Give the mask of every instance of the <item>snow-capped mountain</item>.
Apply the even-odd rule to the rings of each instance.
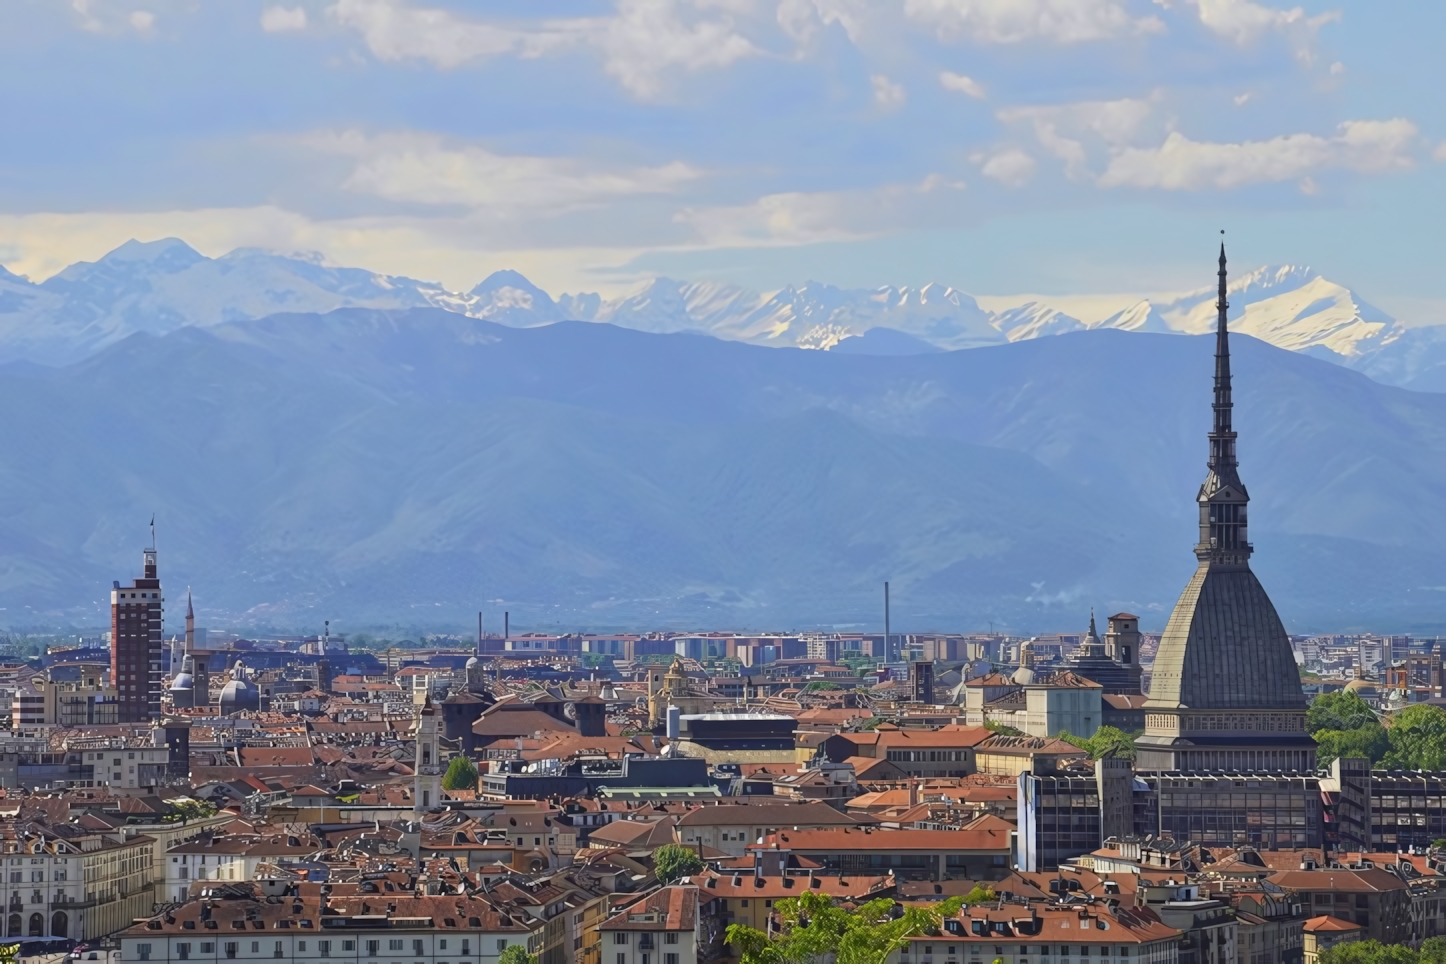
[[[1266,266],[1236,279],[1227,286],[1231,328],[1281,347],[1297,351],[1321,347],[1349,359],[1372,352],[1397,337],[1402,329],[1394,319],[1362,300],[1351,290],[1325,279],[1308,266]],[[1212,288],[1201,288],[1160,307],[1160,313],[1172,329],[1191,334],[1209,331],[1215,323],[1217,291]]]
[[[1129,331],[1139,331],[1161,333],[1168,333],[1174,330],[1151,302],[1147,298],[1089,327],[1095,328],[1111,328]]]
[[[469,302],[435,284],[322,264],[319,256],[283,256],[255,249],[239,249],[216,259],[207,258],[176,238],[146,243],[130,241],[95,262],[77,262],[38,285],[6,271],[0,278],[0,361],[23,359],[52,365],[75,361],[140,330],[159,335],[187,325],[208,326],[283,312],[327,311],[344,306],[391,308],[435,306],[458,310]]]
[[[1008,341],[1013,342],[1083,330],[1087,327],[1077,319],[1039,302],[1029,302],[1024,305],[995,314],[991,320],[995,327],[1006,335]]]
[[[1043,299],[990,312],[968,294],[943,284],[851,290],[813,281],[764,294],[733,284],[656,278],[621,297],[606,299],[595,293],[562,294],[555,299],[515,270],[496,271],[467,292],[454,292],[437,283],[324,264],[320,256],[279,254],[242,248],[213,260],[177,239],[144,242],[130,241],[93,263],[77,263],[38,285],[0,267],[0,362],[24,359],[45,364],[73,363],[137,331],[161,334],[189,325],[205,327],[286,312],[323,312],[350,307],[393,309],[432,306],[514,327],[532,327],[567,320],[602,322],[653,333],[695,332],[758,345],[836,350],[878,328],[899,334],[847,346],[856,353],[956,350],[1015,342],[1095,328],[1196,335],[1214,325],[1216,292],[1211,286],[1170,298],[1141,301],[1107,318],[1084,323]],[[1236,278],[1228,288],[1232,330],[1344,364],[1392,384],[1446,391],[1446,333],[1431,329],[1408,330],[1348,289],[1302,266],[1267,266]]]

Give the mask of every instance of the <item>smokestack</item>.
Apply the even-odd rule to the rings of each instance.
[[[505,643],[510,637],[510,612],[504,612],[504,650],[505,648]]]
[[[483,652],[483,615],[480,611],[478,614],[478,621],[477,642],[476,655],[480,656]]]
[[[889,582],[884,582],[884,610],[885,632],[885,652],[884,657],[887,662],[894,662],[891,648],[890,619]]]
[[[669,740],[676,741],[680,738],[681,718],[681,709],[676,706],[669,706],[667,709],[666,722],[666,735]]]

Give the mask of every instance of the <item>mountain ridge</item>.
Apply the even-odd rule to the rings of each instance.
[[[1214,326],[1214,288],[1205,287],[1158,302],[1144,300],[1108,318],[1086,323],[1039,301],[986,312],[970,294],[944,284],[848,289],[812,281],[765,294],[727,283],[652,278],[624,296],[606,299],[595,293],[551,295],[514,270],[496,271],[464,293],[431,282],[327,265],[318,254],[282,255],[245,247],[211,260],[176,238],[150,242],[130,241],[94,262],[79,262],[38,285],[0,268],[0,362],[19,359],[54,365],[77,361],[135,331],[165,332],[187,325],[210,326],[287,311],[314,312],[349,307],[389,309],[431,306],[520,328],[571,320],[606,322],[650,332],[691,331],[754,344],[831,350],[878,327],[901,333],[889,350],[902,352],[910,339],[949,352],[1096,328],[1197,334]],[[1231,329],[1365,372],[1371,377],[1420,390],[1446,390],[1446,341],[1430,329],[1407,329],[1348,289],[1304,266],[1264,266],[1237,276],[1229,285]],[[856,344],[849,351],[867,353],[867,347]]]
[[[0,601],[9,619],[100,620],[110,580],[131,572],[149,514],[159,509],[164,581],[195,586],[204,618],[302,629],[320,622],[466,625],[480,608],[507,608],[520,626],[793,628],[876,623],[877,583],[890,579],[903,631],[999,628],[1035,633],[1083,624],[1090,604],[1139,612],[1149,627],[1161,623],[1194,565],[1195,508],[1208,424],[1212,339],[1098,329],[965,351],[886,356],[768,348],[684,333],[656,334],[586,321],[522,328],[435,308],[343,309],[134,334],[78,363],[58,368],[0,366],[12,417],[0,427],[0,495],[15,509],[0,521]],[[1439,591],[1421,584],[1446,529],[1446,496],[1432,482],[1446,470],[1446,397],[1382,386],[1361,374],[1243,336],[1235,340],[1236,412],[1243,474],[1251,488],[1257,569],[1292,631],[1335,630],[1385,619],[1402,631],[1441,624]]]

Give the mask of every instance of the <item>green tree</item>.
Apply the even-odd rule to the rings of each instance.
[[[666,884],[675,882],[682,877],[694,874],[704,869],[704,863],[693,849],[677,844],[666,844],[656,849],[653,854],[654,869],[659,881]]]
[[[996,734],[1008,736],[1019,736],[1024,735],[1021,731],[1016,728],[994,721],[986,721],[984,725],[985,727]]]
[[[1354,691],[1344,691],[1322,694],[1312,701],[1307,712],[1307,731],[1313,734],[1320,730],[1350,731],[1378,722],[1376,714],[1366,702]]]
[[[160,819],[165,823],[182,823],[189,820],[213,816],[218,812],[217,808],[208,802],[186,798],[170,801],[171,811]]]
[[[976,884],[970,892],[962,898],[961,904],[971,907],[992,902],[997,899],[997,894],[991,889],[980,884]],[[941,907],[941,913],[946,917],[954,916],[948,912],[947,907]]]
[[[850,912],[836,906],[828,895],[808,891],[799,897],[776,902],[781,925],[778,935],[770,940],[767,934],[745,925],[729,925],[724,939],[738,954],[741,964],[818,964],[832,957],[839,964],[882,964],[912,936],[940,929],[944,917],[957,915],[967,898],[953,897],[934,909],[916,905],[905,908],[887,897],[867,902]]]
[[[1380,761],[1391,748],[1387,730],[1375,722],[1358,728],[1347,730],[1318,730],[1312,734],[1319,744],[1317,753],[1319,766],[1328,766],[1337,758],[1359,757],[1368,759],[1375,763]]]
[[[498,964],[537,964],[537,956],[529,953],[523,944],[511,944],[499,955]]]
[[[1318,959],[1320,964],[1420,964],[1422,955],[1406,945],[1385,945],[1373,940],[1367,940],[1340,944],[1321,952]]]
[[[1088,738],[1078,737],[1064,731],[1059,734],[1059,738],[1086,751],[1092,761],[1111,754],[1124,759],[1134,760],[1137,752],[1132,735],[1112,726],[1103,726],[1098,729],[1094,735]]]
[[[1392,717],[1388,730],[1390,749],[1381,762],[1389,769],[1432,770],[1446,769],[1446,711],[1426,704],[1417,704],[1405,708]]]
[[[443,778],[443,787],[447,790],[476,790],[478,783],[478,770],[475,764],[466,755],[458,755],[453,757]]]

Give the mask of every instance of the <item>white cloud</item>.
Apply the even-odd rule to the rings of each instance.
[[[1019,149],[1007,149],[988,156],[978,156],[976,162],[980,164],[980,173],[1007,186],[1017,188],[1027,183],[1034,175],[1037,165],[1033,157]]]
[[[690,70],[726,67],[739,60],[755,56],[761,52],[755,45],[736,31],[730,18],[685,22],[677,0],[619,0],[616,16],[567,22],[563,27],[577,31],[604,54],[606,71],[633,93],[643,97],[655,97],[662,91],[662,71],[675,66]]]
[[[1301,7],[1286,9],[1273,8],[1248,0],[1186,0],[1197,7],[1200,22],[1208,29],[1240,46],[1246,46],[1256,43],[1267,33],[1276,32],[1285,35],[1295,47],[1297,56],[1306,61],[1310,61],[1316,36],[1321,26],[1339,19],[1339,12],[1329,12],[1313,17],[1307,15]],[[1170,5],[1163,0],[1155,0],[1163,5]]]
[[[1237,95],[1232,98],[1234,104],[1238,107],[1243,106],[1253,98],[1254,94],[1250,92],[1246,92],[1241,94]]]
[[[1446,162],[1446,140],[1436,146],[1432,153],[1433,160],[1440,162]]]
[[[873,98],[876,105],[885,110],[892,110],[903,106],[908,98],[905,88],[900,84],[892,81],[886,76],[882,74],[875,74],[870,77],[873,94]]]
[[[671,193],[702,176],[696,168],[677,162],[657,167],[607,168],[576,159],[498,154],[476,145],[450,143],[435,135],[418,133],[394,133],[371,136],[355,131],[321,133],[304,139],[306,144],[321,151],[355,158],[355,166],[342,185],[346,189],[394,201],[430,205],[453,205],[486,211],[502,217],[519,213],[548,214],[628,196]]]
[[[676,214],[675,221],[692,229],[698,244],[710,247],[758,247],[787,246],[875,237],[898,229],[956,222],[956,207],[950,203],[950,195],[961,195],[966,185],[931,174],[918,184],[888,185],[878,188],[816,192],[788,192],[768,195],[743,205],[688,208]]]
[[[868,29],[866,25],[872,10],[868,5],[868,0],[779,0],[776,15],[777,24],[787,36],[801,44],[811,41],[821,28],[837,24],[843,28],[852,43],[859,43],[865,38]]]
[[[1065,175],[1074,181],[1091,177],[1086,138],[1101,142],[1109,148],[1115,148],[1131,143],[1149,120],[1154,108],[1154,97],[1147,99],[1123,99],[1112,101],[1092,101],[1061,105],[1004,108],[996,115],[1004,123],[1024,122],[1030,124],[1039,143],[1047,151],[1065,162]]]
[[[1128,186],[1172,190],[1229,189],[1249,184],[1288,181],[1335,168],[1370,174],[1406,169],[1414,165],[1413,150],[1420,136],[1415,125],[1403,118],[1383,121],[1349,121],[1342,124],[1333,138],[1307,134],[1286,135],[1266,141],[1235,143],[1197,142],[1173,131],[1158,148],[1127,148],[1117,152],[1098,182],[1101,187]]]
[[[1158,32],[1164,28],[1157,18],[1133,18],[1118,0],[905,0],[905,14],[909,19],[934,29],[942,40],[964,39],[982,43],[1013,43],[1037,39],[1066,44],[1100,40],[1144,32]]]
[[[1346,69],[1343,63],[1339,61],[1331,63],[1329,70],[1330,75],[1339,76],[1344,74]]]
[[[724,7],[723,15],[712,18],[685,17],[685,5],[676,0],[619,0],[613,16],[548,20],[525,26],[507,26],[464,18],[446,10],[413,6],[405,0],[338,0],[327,11],[337,23],[360,33],[374,56],[383,61],[425,60],[442,69],[453,69],[471,61],[501,56],[531,58],[588,45],[602,53],[606,72],[637,96],[656,97],[663,91],[662,72],[675,67],[691,70],[725,67],[741,59],[758,55],[762,51],[736,30],[726,9],[734,5],[708,0],[696,0],[691,6],[704,9]]]
[[[384,61],[426,60],[443,69],[455,68],[469,61],[502,55],[535,57],[576,40],[570,34],[553,31],[531,31],[507,28],[461,18],[446,10],[414,7],[402,0],[339,0],[326,11],[337,23],[360,33],[374,56]]]
[[[91,0],[72,0],[72,8],[79,17],[79,26],[84,30],[91,32],[98,32],[102,30],[104,25],[94,14],[91,9]]]
[[[148,11],[142,10],[136,10],[131,13],[128,18],[129,24],[136,30],[142,32],[148,31],[154,27],[156,18],[154,14]]]
[[[277,5],[266,7],[261,14],[260,25],[264,31],[270,33],[297,31],[305,30],[309,24],[306,11],[304,7],[288,8]]]
[[[941,71],[938,77],[940,85],[947,90],[961,93],[976,99],[983,99],[987,95],[982,85],[968,76],[947,71]]]

